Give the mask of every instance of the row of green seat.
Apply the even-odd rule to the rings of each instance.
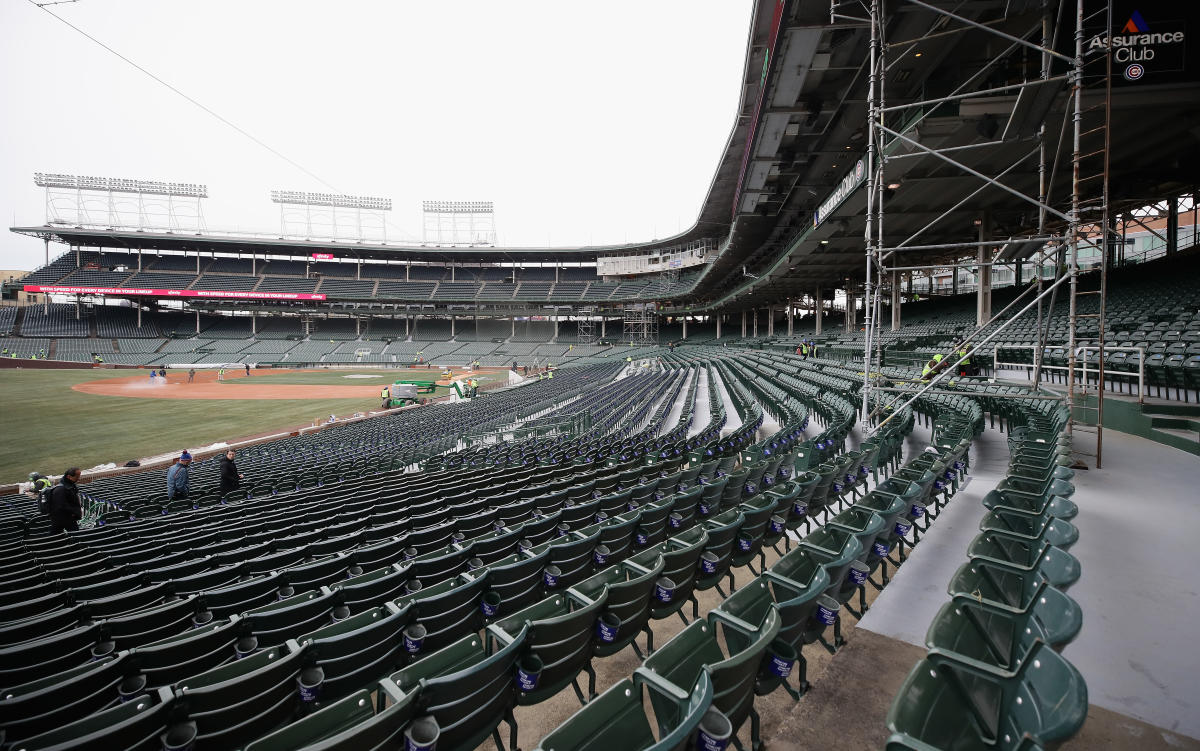
[[[1079,562],[1066,551],[1079,536],[1070,521],[1079,511],[1071,500],[1070,437],[1062,433],[1067,417],[1065,409],[1036,402],[1008,400],[1010,460],[1007,476],[982,501],[989,510],[980,523],[981,532],[968,547],[968,562],[957,571],[947,588],[951,598],[937,613],[926,635],[927,656],[911,670],[888,712],[889,751],[982,748],[1034,750],[1053,747],[1075,734],[1086,719],[1088,705],[1086,684],[1077,669],[1057,653],[1081,630],[1082,616],[1079,605],[1064,592],[1080,575]]]

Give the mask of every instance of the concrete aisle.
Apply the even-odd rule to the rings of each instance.
[[[679,422],[684,408],[687,404],[687,399],[692,379],[696,377],[695,371],[691,371],[685,377],[683,385],[678,396],[673,403],[664,420],[663,425],[660,431],[660,435],[668,432],[676,427]]]
[[[1200,648],[1197,644],[1200,602],[1193,558],[1200,521],[1200,459],[1186,452],[1109,429],[1104,435],[1104,469],[1076,472],[1074,500],[1081,510],[1074,522],[1080,530],[1080,540],[1070,551],[1081,561],[1082,577],[1068,592],[1082,607],[1085,622],[1078,638],[1062,653],[1084,673],[1092,703],[1200,740]],[[1080,433],[1077,442],[1094,441],[1094,436]]]
[[[969,480],[946,507],[866,614],[858,627],[923,647],[925,633],[938,610],[947,600],[946,587],[955,570],[965,561],[968,544],[978,533],[978,525],[986,510],[981,503],[983,496],[1003,478],[1008,460],[1006,437],[997,431],[987,430],[973,443]],[[906,446],[905,462],[913,459],[913,448],[928,446],[929,433],[922,436]]]
[[[732,400],[725,385],[722,377],[714,370],[712,374],[716,384],[716,389],[721,398],[724,405],[726,416],[726,422],[721,431],[722,438],[729,435],[742,425],[743,420],[739,413],[735,408]]]
[[[697,389],[693,423],[688,431],[687,437],[690,438],[702,432],[711,422],[707,369],[703,367],[698,367],[695,377],[699,379]]]

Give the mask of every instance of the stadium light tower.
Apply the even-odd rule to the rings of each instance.
[[[355,239],[361,241],[367,239],[363,231],[365,218],[369,229],[373,226],[379,231],[378,240],[386,242],[386,220],[383,213],[392,209],[391,198],[371,197],[297,191],[271,190],[271,200],[280,205],[281,235],[285,236],[302,234],[306,238],[314,238],[314,226],[318,231],[316,236],[337,239]],[[294,224],[299,220],[299,211],[303,212],[303,232],[289,231],[289,220]],[[339,232],[354,230],[354,234],[343,237]]]
[[[46,189],[46,223],[79,226],[101,226],[111,228],[124,228],[202,231],[204,227],[201,199],[208,197],[207,186],[200,184],[59,174],[38,172],[34,174],[35,184]]]
[[[423,243],[438,245],[458,245],[494,247],[496,236],[493,201],[423,201]]]

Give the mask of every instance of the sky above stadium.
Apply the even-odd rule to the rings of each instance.
[[[0,7],[0,96],[5,103],[0,154],[0,211],[8,225],[40,225],[45,219],[44,193],[32,183],[34,171],[207,184],[204,219],[210,230],[277,232],[280,208],[269,200],[272,189],[330,192],[392,198],[387,239],[421,239],[423,200],[494,201],[499,245],[611,244],[668,237],[693,225],[735,119],[752,4],[749,0],[618,0],[607,3],[492,1],[437,2],[265,0],[186,3],[169,0],[84,0],[38,7],[26,0],[6,0]],[[42,242],[6,232],[0,268],[31,269],[42,263]],[[50,15],[51,11],[287,157],[278,156]]]

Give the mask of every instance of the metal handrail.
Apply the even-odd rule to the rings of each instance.
[[[1075,348],[1076,360],[1082,362],[1082,370],[1083,381],[1086,385],[1088,371],[1086,358],[1079,357],[1089,351],[1101,351],[1108,352],[1125,351],[1138,353],[1138,404],[1144,403],[1145,385],[1145,348],[1140,346],[1116,346],[1080,345]],[[1034,367],[1032,363],[1014,362],[1003,362],[999,360],[999,349],[1022,350],[1028,349],[1036,353],[1038,345],[1012,345],[1006,344],[997,346],[993,353],[993,373],[997,372],[999,366],[1010,366],[1026,368]],[[1044,359],[1041,365],[1042,370],[1070,371],[1070,367],[1066,366],[1046,365]],[[1131,371],[1117,371],[1107,370],[1107,373],[1129,374]],[[1103,383],[1099,385],[1103,388]]]

